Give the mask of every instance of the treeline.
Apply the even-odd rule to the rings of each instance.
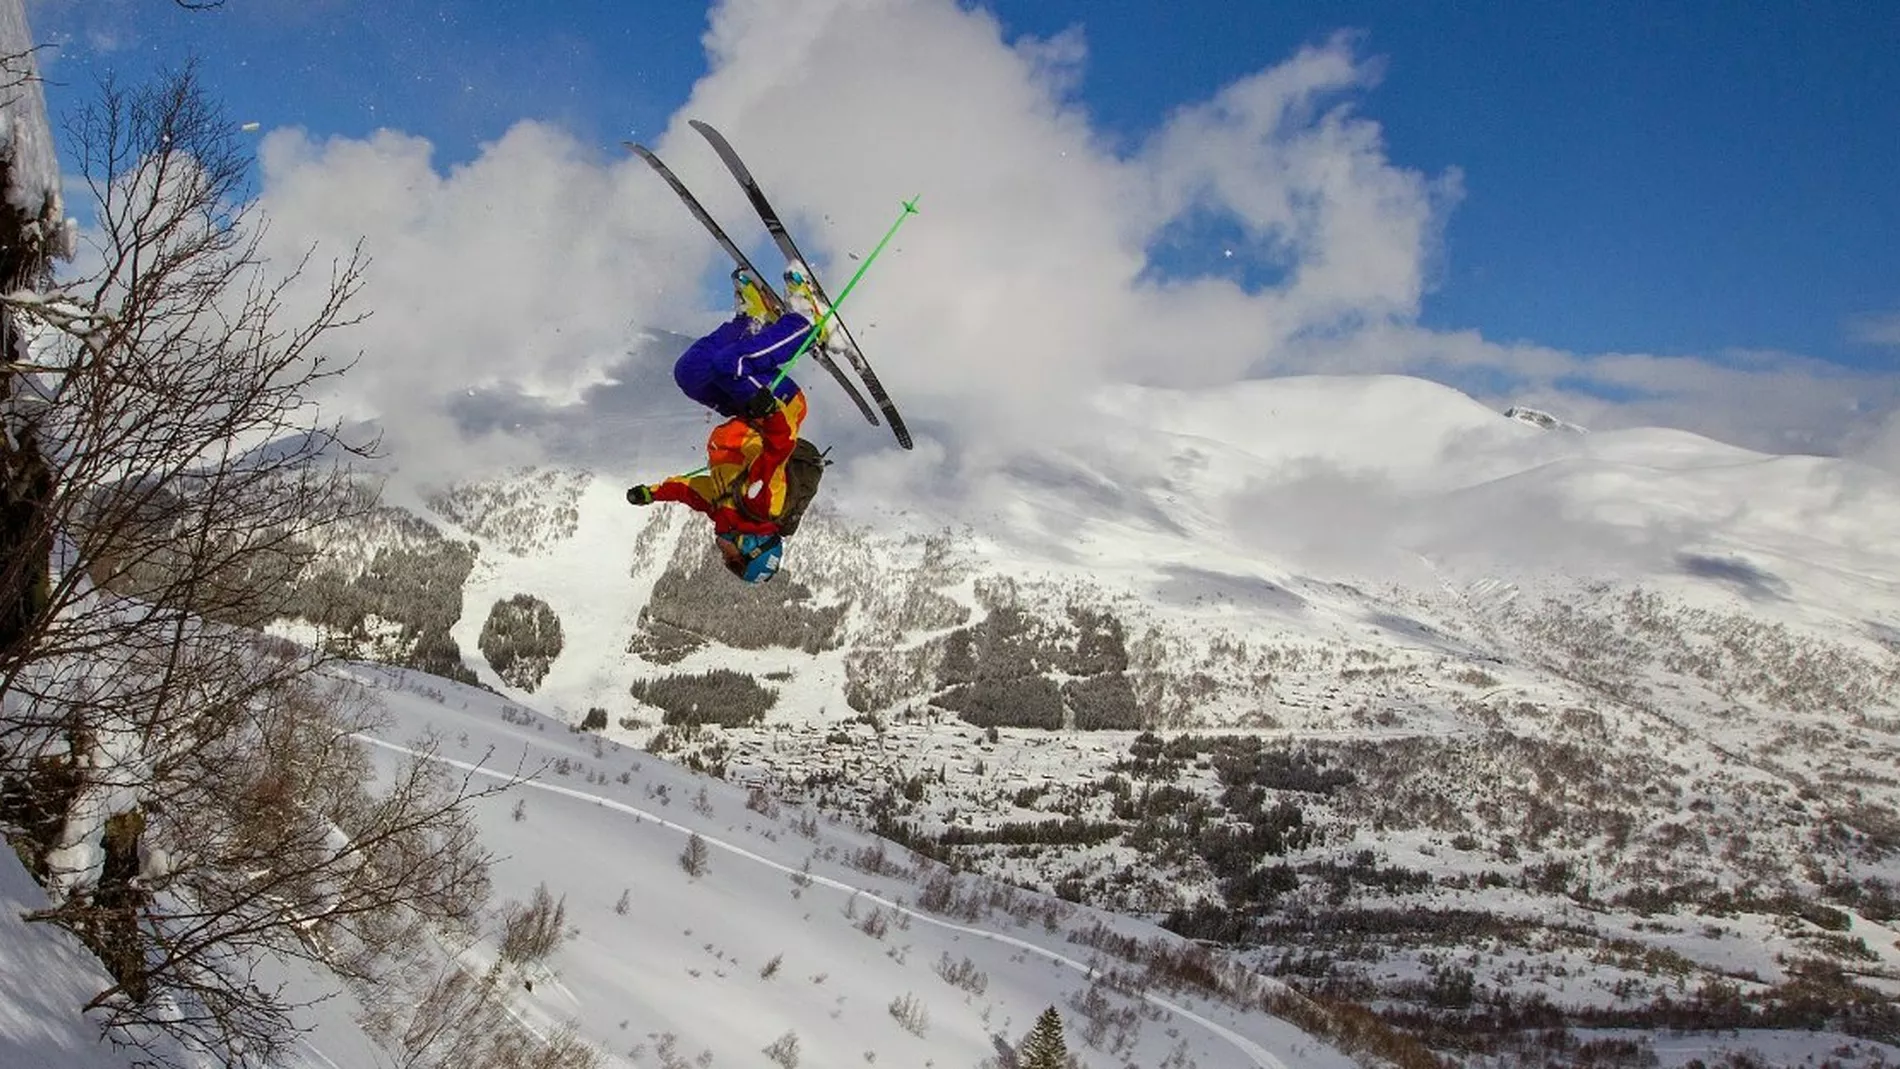
[[[751,675],[720,667],[700,674],[669,676],[654,680],[636,681],[631,688],[632,697],[663,710],[663,723],[669,725],[691,725],[714,724],[726,727],[739,727],[760,722],[777,700],[777,692],[760,684]]]
[[[748,584],[735,581],[726,571],[711,539],[690,535],[683,538],[640,616],[641,632],[654,631],[665,637],[657,642],[636,641],[641,653],[649,645],[663,652],[680,642],[679,636],[714,641],[739,649],[792,648],[814,653],[836,648],[847,605],[818,605],[810,587],[798,581],[796,552],[788,546],[785,569],[769,584]]]
[[[1017,601],[1013,585],[998,582],[984,589],[989,612],[981,622],[954,631],[942,640],[934,704],[979,727],[1099,730],[1127,730],[1142,727],[1151,718],[1141,705],[1128,672],[1129,662],[1124,625],[1112,613],[1078,604],[1069,605],[1062,620],[1040,617]],[[1055,674],[1072,677],[1058,685]]]
[[[333,632],[333,651],[344,656],[374,656],[391,663],[474,685],[478,678],[463,662],[459,645],[449,633],[462,612],[463,588],[478,556],[476,543],[448,540],[432,527],[415,520],[419,537],[405,539],[401,544],[379,548],[367,566],[354,576],[334,567],[317,566],[291,587],[284,614],[309,621]],[[372,619],[396,624],[400,630],[391,648],[378,648],[370,626]]]
[[[478,638],[478,647],[498,675],[511,685],[532,692],[544,679],[553,661],[563,650],[563,633],[559,618],[547,603],[524,592],[494,604]]]

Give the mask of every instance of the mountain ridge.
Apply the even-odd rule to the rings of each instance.
[[[759,590],[732,586],[712,560],[698,516],[626,506],[616,479],[583,470],[522,472],[489,486],[578,485],[571,534],[543,537],[567,520],[506,511],[507,490],[477,496],[531,528],[484,540],[480,516],[454,532],[481,545],[453,634],[481,682],[574,722],[599,708],[609,737],[719,775],[741,766],[790,797],[856,816],[906,846],[1036,888],[1166,921],[1179,932],[1233,943],[1258,968],[1327,998],[1373,993],[1451,1020],[1490,1005],[1493,1019],[1515,1019],[1534,994],[1573,1021],[1654,1022],[1675,975],[1739,987],[1740,1021],[1777,1022],[1825,962],[1848,1036],[1880,1035],[1900,973],[1893,889],[1900,884],[1900,786],[1881,770],[1900,760],[1895,596],[1875,533],[1893,490],[1842,461],[1750,455],[1678,433],[1612,432],[1558,438],[1455,399],[1436,456],[1418,456],[1417,436],[1364,437],[1444,387],[1333,378],[1272,387],[1315,398],[1344,389],[1357,420],[1326,426],[1322,404],[1309,417],[1362,465],[1288,464],[1234,450],[1224,479],[1118,463],[1144,440],[1141,426],[1111,456],[1079,457],[1073,476],[1060,449],[1026,481],[1009,461],[971,473],[945,513],[905,500],[866,500],[847,463],[790,549],[784,579]],[[1537,946],[1568,930],[1608,955],[1669,950],[1682,972],[1639,964],[1596,969],[1613,999],[1561,978],[1566,950],[1476,956],[1450,974],[1432,952],[1443,918],[1470,912]],[[521,593],[545,600],[562,619],[568,644],[534,695],[510,689],[472,651],[486,605]],[[1046,501],[1141,515],[1147,502],[1172,522],[1092,523],[1050,543]],[[695,725],[628,692],[668,679],[675,701],[734,702],[728,726]],[[1258,509],[1291,493],[1314,510],[1281,514],[1317,544],[1253,541]],[[1341,934],[1398,924],[1379,944],[1390,967],[1352,963]],[[1654,931],[1657,903],[1717,916],[1695,937]],[[1273,768],[1310,767],[1346,777],[1317,795]],[[1408,984],[1433,967],[1465,995],[1449,1004]],[[1191,758],[1144,765],[1147,731]],[[1831,499],[1826,527],[1808,522]]]

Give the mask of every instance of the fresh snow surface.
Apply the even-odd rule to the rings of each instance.
[[[4,193],[7,203],[34,218],[39,218],[49,204],[55,204],[60,182],[55,146],[52,141],[42,86],[36,75],[0,90],[0,155],[11,160],[11,179]],[[35,46],[26,18],[25,0],[0,0],[0,57],[29,56]],[[15,81],[20,61],[9,64],[6,78],[0,78],[0,84]]]
[[[129,1060],[101,1041],[99,1028],[79,1013],[88,1000],[111,983],[102,965],[75,940],[44,924],[29,924],[22,915],[49,907],[50,902],[11,850],[0,849],[0,1066],[45,1069],[122,1069]]]
[[[1089,989],[1094,952],[1067,937],[1096,923],[1139,939],[1179,940],[1151,926],[1014,890],[1016,908],[973,919],[930,913],[916,907],[921,871],[903,850],[884,844],[890,864],[875,873],[851,862],[880,840],[822,817],[796,829],[805,812],[788,805],[772,816],[749,809],[741,787],[698,776],[627,746],[581,733],[492,694],[406,671],[361,665],[347,671],[390,714],[386,726],[362,740],[388,763],[404,758],[424,739],[476,784],[508,787],[476,804],[483,843],[494,855],[491,936],[461,954],[463,965],[479,972],[496,959],[500,909],[509,901],[527,902],[541,883],[564,902],[571,937],[547,962],[514,969],[514,1016],[541,1033],[570,1023],[615,1066],[652,1066],[662,1045],[714,1065],[765,1064],[762,1050],[788,1032],[797,1034],[803,1065],[974,1065],[994,1054],[996,1036],[1017,1044],[1043,1009],[1054,1004],[1069,1023],[1071,1048],[1081,1048],[1082,1019],[1069,1002]],[[78,944],[50,927],[25,924],[18,915],[45,903],[44,895],[9,854],[0,865],[0,1065],[72,1069],[125,1066],[130,1056],[105,1045],[75,1010],[107,982],[102,969]],[[1101,988],[1124,1022],[1112,1026],[1117,1064],[1223,1067],[1349,1067],[1350,1060],[1275,1017],[1163,988],[1132,996]],[[289,1064],[295,1068],[391,1065],[348,1020],[353,1000],[308,971],[277,966],[294,1000],[318,1002],[299,1017],[309,1029]],[[949,984],[936,970],[946,955],[952,964],[969,959],[984,978],[981,993]],[[689,834],[699,834],[711,850],[707,873],[690,878],[679,861]],[[928,1017],[919,1035],[899,1025],[889,1006],[912,995]],[[960,889],[986,898],[992,886],[965,876]],[[760,975],[775,957],[776,975]]]
[[[494,854],[495,903],[528,900],[542,883],[564,903],[574,937],[541,969],[526,970],[520,1013],[543,1028],[571,1021],[619,1065],[651,1065],[659,1038],[670,1033],[683,1057],[711,1052],[713,1065],[763,1064],[761,1051],[787,1032],[797,1033],[804,1065],[972,1066],[994,1054],[994,1036],[1018,1043],[1041,1010],[1054,1004],[1069,1023],[1072,1050],[1083,1023],[1068,1002],[1088,989],[1092,951],[1067,935],[1096,921],[1143,940],[1177,938],[1142,922],[1076,908],[1017,890],[1019,917],[997,912],[972,922],[919,910],[917,875],[868,872],[849,861],[882,841],[819,816],[814,838],[793,827],[805,812],[787,804],[775,817],[749,809],[742,787],[701,777],[632,748],[586,734],[475,689],[408,672],[363,666],[354,671],[393,716],[373,744],[393,758],[426,732],[437,738],[441,757],[484,780],[517,785],[479,804],[484,843]],[[1196,996],[1155,990],[1141,997],[1102,990],[1133,1022],[1114,1064],[1160,1065],[1179,1051],[1201,1067],[1349,1066],[1348,1059],[1282,1021]],[[954,963],[968,957],[988,979],[981,995],[950,985],[935,972],[945,954]],[[906,994],[916,997],[930,1019],[921,1037],[900,1026],[888,1007]],[[711,849],[708,873],[692,879],[679,862],[689,834],[697,833]],[[914,868],[904,851],[884,843],[890,861]],[[862,930],[874,913],[886,922],[881,936]],[[782,964],[769,980],[760,972],[776,956]],[[625,916],[614,911],[623,892],[630,902]],[[485,963],[493,946],[470,952]],[[965,889],[988,886],[966,877]]]

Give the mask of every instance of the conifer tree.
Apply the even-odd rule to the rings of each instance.
[[[690,833],[686,846],[680,857],[680,864],[689,875],[696,878],[705,875],[709,867],[709,849],[704,839],[696,833]]]
[[[1021,1069],[1065,1069],[1067,1062],[1067,1054],[1061,1018],[1054,1007],[1050,1006],[1039,1017],[1024,1042],[1021,1055]]]

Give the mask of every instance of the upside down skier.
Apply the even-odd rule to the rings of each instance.
[[[818,450],[798,438],[808,408],[803,390],[784,371],[812,331],[812,321],[794,310],[778,308],[755,279],[743,269],[733,271],[735,316],[691,345],[676,361],[673,378],[686,396],[727,418],[709,434],[705,470],[632,487],[626,493],[630,503],[641,507],[659,501],[683,504],[711,518],[717,548],[728,571],[750,583],[768,582],[780,569],[784,536],[793,530],[816,485],[816,475],[788,480],[788,462],[797,450],[816,459]],[[785,272],[789,295],[802,298],[815,315],[821,313],[801,264],[794,263]],[[821,459],[810,470],[822,469]]]

